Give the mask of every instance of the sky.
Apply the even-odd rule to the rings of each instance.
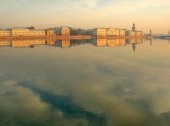
[[[42,28],[62,26],[68,26],[77,28],[81,27],[82,28],[109,27],[131,29],[133,21],[136,25],[137,30],[142,30],[147,34],[151,28],[154,33],[167,33],[170,28],[170,0],[0,0],[0,28],[22,27],[25,26],[34,26],[37,28]]]

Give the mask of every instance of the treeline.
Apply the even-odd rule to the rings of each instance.
[[[72,35],[92,35],[93,31],[92,33],[92,29],[87,29],[75,28],[71,28],[70,33]]]

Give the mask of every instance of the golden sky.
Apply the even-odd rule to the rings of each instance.
[[[55,27],[63,25],[74,27],[90,28],[99,27],[115,27],[122,28],[131,29],[132,24],[134,21],[138,30],[142,30],[145,32],[149,32],[150,29],[152,29],[154,33],[167,33],[170,28],[170,15],[169,17],[170,11],[170,0],[47,0],[0,0],[0,13],[1,21],[0,19],[1,28],[15,27],[22,26],[28,26],[33,25],[37,28]]]

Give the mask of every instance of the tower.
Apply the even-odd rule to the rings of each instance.
[[[136,29],[134,22],[133,24],[132,31],[135,31]]]

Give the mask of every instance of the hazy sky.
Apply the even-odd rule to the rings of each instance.
[[[122,28],[131,29],[132,23],[135,22],[137,29],[142,30],[148,32],[151,27],[155,33],[159,32],[160,33],[167,33],[168,29],[170,29],[170,0],[0,0],[0,27],[3,28],[21,26],[28,26],[33,25],[37,28],[55,27],[56,26],[65,25],[75,27],[89,28],[98,27],[115,27]]]

